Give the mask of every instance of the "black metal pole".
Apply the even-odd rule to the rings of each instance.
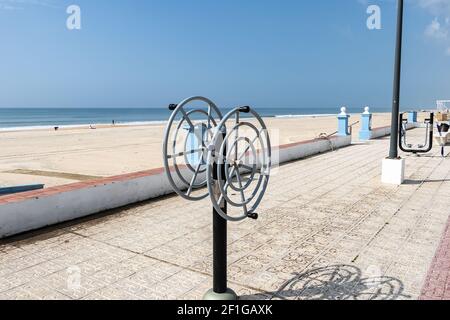
[[[398,0],[397,34],[396,45],[395,62],[393,94],[392,116],[390,148],[389,159],[398,159],[399,124],[400,102],[401,76],[401,66],[402,50],[403,28],[403,14],[404,0]]]
[[[226,293],[228,289],[227,284],[227,221],[213,208],[213,290],[215,293],[222,294]],[[216,173],[214,177],[217,182],[215,183],[221,183],[216,180],[225,179],[225,168],[224,161],[221,161],[220,167],[218,168],[221,172],[220,178],[217,173],[217,164],[214,165],[214,172]],[[227,211],[227,204],[225,200],[222,201],[224,202],[220,204],[223,211],[225,214]],[[226,157],[227,150],[226,146],[223,151],[223,157]],[[226,135],[224,132],[222,142]]]
[[[227,292],[227,225],[227,221],[223,218],[213,209],[213,289],[215,293],[223,294]],[[226,211],[226,202],[224,208]]]

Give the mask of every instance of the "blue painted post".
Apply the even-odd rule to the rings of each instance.
[[[206,125],[197,125],[191,128],[189,125],[185,125],[183,129],[187,131],[187,140],[185,146],[186,158],[189,163],[188,164],[196,168],[200,161],[205,166],[205,157],[202,151],[202,139],[204,139],[207,134],[207,130]]]
[[[342,107],[344,108],[341,108],[341,112],[338,116],[338,135],[341,136],[349,136],[350,134],[349,125],[349,121],[350,115],[348,115],[346,111],[347,111],[346,107]]]
[[[408,113],[408,123],[417,123],[417,118],[418,114],[417,111],[412,111]]]
[[[367,141],[371,139],[372,137],[372,115],[370,112],[370,108],[366,106],[364,112],[361,116],[361,129],[359,135],[359,139],[362,141]]]

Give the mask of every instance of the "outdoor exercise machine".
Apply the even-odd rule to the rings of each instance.
[[[449,119],[450,101],[448,100],[437,100],[437,110],[438,110],[436,118],[437,122],[437,132],[434,136],[436,142],[441,148],[441,156],[445,158],[445,147],[450,144],[450,131],[449,133],[450,125]]]
[[[421,153],[427,153],[431,151],[433,147],[434,118],[434,113],[430,113],[428,117],[424,121],[425,132],[425,136],[424,143],[420,144],[412,144],[408,142],[407,135],[407,131],[409,122],[407,118],[404,117],[406,113],[400,113],[399,140],[399,146],[402,151],[406,153],[420,154]]]
[[[204,300],[237,300],[237,294],[227,286],[227,222],[258,218],[256,211],[262,200],[269,182],[271,163],[271,144],[266,125],[258,113],[248,106],[235,108],[223,116],[218,107],[209,99],[202,97],[191,97],[178,104],[169,105],[169,109],[172,113],[165,131],[163,145],[163,160],[169,183],[177,194],[189,201],[201,201],[209,196],[213,209],[213,288],[205,294]]]
[[[437,144],[441,147],[441,156],[445,158],[445,147],[450,144],[450,133],[449,131],[450,127],[448,123],[438,123],[437,126],[437,134],[434,135],[435,140]]]

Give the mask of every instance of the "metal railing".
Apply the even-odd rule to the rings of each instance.
[[[319,134],[319,138],[323,139],[327,139],[333,136],[334,136],[340,132],[336,131],[331,134],[323,133]],[[349,126],[350,135],[354,134],[353,133],[353,127],[360,123],[360,121],[357,121],[350,125]]]

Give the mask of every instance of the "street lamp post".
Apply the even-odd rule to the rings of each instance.
[[[401,80],[401,68],[402,46],[403,20],[404,0],[398,0],[397,36],[396,41],[395,66],[394,75],[393,93],[392,114],[390,149],[389,156],[383,160],[382,167],[382,182],[387,184],[402,185],[405,179],[405,171],[406,167],[405,160],[399,157],[398,149],[399,135],[400,98]]]
[[[391,133],[390,148],[389,159],[398,159],[398,146],[399,124],[400,100],[401,78],[401,68],[403,28],[403,22],[404,0],[398,0],[397,34],[396,42],[395,65],[394,76],[393,95],[392,114]]]

